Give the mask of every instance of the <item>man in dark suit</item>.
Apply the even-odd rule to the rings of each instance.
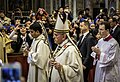
[[[93,65],[93,60],[91,56],[90,55],[92,51],[91,48],[93,46],[95,46],[96,42],[96,40],[89,31],[89,22],[87,21],[83,21],[82,23],[81,21],[80,27],[81,33],[82,35],[79,40],[77,45],[82,55],[82,59],[84,71],[83,70],[84,74],[84,82],[88,82],[88,78],[87,80],[89,72]]]
[[[119,43],[119,47],[120,45],[120,25],[118,24],[118,20],[114,17],[110,19],[109,20],[111,28],[111,29],[110,33],[113,38]]]

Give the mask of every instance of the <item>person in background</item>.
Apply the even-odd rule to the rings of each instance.
[[[3,63],[7,63],[7,57],[5,49],[5,40],[2,33],[2,30],[0,30],[0,59],[1,59]]]
[[[31,24],[31,19],[30,18],[26,18],[25,22],[24,23],[27,30],[29,30],[29,28]]]
[[[10,25],[11,23],[11,19],[5,16],[4,12],[2,11],[0,11],[0,27]]]
[[[21,23],[21,18],[15,18],[15,26],[22,24]]]
[[[92,19],[92,16],[90,14],[90,9],[88,8],[86,8],[84,12],[84,14],[83,18],[88,19]]]
[[[52,49],[54,51],[56,47],[56,43],[55,45],[53,37],[53,32],[55,25],[56,20],[54,16],[54,14],[51,14],[53,15],[49,17],[49,29],[47,29],[47,31],[49,39],[50,46]]]
[[[79,28],[77,24],[75,23],[71,23],[73,24],[69,24],[69,30],[70,28],[69,34],[74,43],[76,44],[77,40],[77,36],[76,29]]]
[[[13,25],[11,25],[8,32],[7,33],[8,35],[14,30],[15,26]]]
[[[98,33],[98,28],[96,28],[94,23],[91,23],[90,26],[90,30],[89,30],[91,34],[92,32],[92,34],[97,40],[97,37],[96,37]]]
[[[59,7],[58,11],[61,15],[64,11],[64,8],[63,7]]]
[[[109,32],[110,28],[110,24],[107,22],[102,22],[99,26],[99,32],[102,38],[98,41],[97,45],[92,47],[92,51],[94,51],[90,54],[94,57],[94,64],[96,64],[95,77],[94,82],[119,82],[119,66],[118,66],[119,64],[120,50],[118,42],[111,36]]]
[[[48,15],[48,14],[43,8],[39,8],[36,14],[36,20],[38,20],[43,23],[46,23]]]
[[[119,43],[119,47],[120,45],[120,25],[118,24],[118,20],[117,19],[113,17],[114,18],[109,19],[110,25],[111,26],[110,33],[113,38]]]
[[[92,70],[93,64],[93,59],[90,54],[91,54],[92,50],[91,47],[96,45],[97,40],[96,39],[92,34],[91,32],[90,34],[89,27],[89,22],[88,21],[84,21],[80,23],[80,28],[82,35],[81,35],[77,44],[78,47],[81,53],[82,57],[82,62],[84,70],[83,69],[84,77],[84,81],[87,82],[88,82],[88,75],[91,68]]]
[[[29,13],[29,19],[31,17],[34,12],[32,11],[34,10],[30,10]]]
[[[113,7],[111,7],[109,11],[109,17],[111,17],[115,15],[116,13],[116,9]]]
[[[7,33],[6,29],[5,28],[1,28],[0,30],[3,36],[3,38],[5,42],[5,48],[6,54],[11,53],[15,52],[14,51],[11,46],[11,43],[14,41],[10,39],[8,34]]]
[[[71,11],[72,10],[68,7],[70,6],[65,6],[64,10],[65,14],[66,12],[68,16],[68,19],[71,23],[73,19],[73,17]]]
[[[50,53],[50,51],[47,41],[46,43],[46,39],[45,37],[42,33],[42,29],[41,25],[37,22],[34,22],[30,27],[30,33],[34,39],[33,40],[30,51],[28,53],[28,57],[29,69],[27,82],[48,82],[47,71],[47,64]]]
[[[17,52],[22,53],[23,53],[23,52],[26,48],[30,48],[31,46],[31,45],[33,38],[27,30],[24,24],[21,24],[17,26],[16,27],[11,33],[9,36],[9,38],[15,41],[15,42],[12,46],[12,47],[14,50],[14,52],[19,53]]]
[[[34,23],[36,20],[36,16],[35,15],[37,14],[33,13],[32,13],[31,17],[30,15],[31,23]]]

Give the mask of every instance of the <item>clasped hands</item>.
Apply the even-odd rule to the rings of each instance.
[[[61,70],[63,66],[59,63],[53,59],[52,58],[49,62],[49,64],[51,67],[54,66],[56,70],[57,69],[58,71],[62,71]]]
[[[93,52],[95,52],[98,58],[99,60],[100,58],[100,56],[101,52],[99,48],[100,47],[95,47],[95,46],[91,48]]]

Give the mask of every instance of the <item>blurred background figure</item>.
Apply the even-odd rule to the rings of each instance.
[[[30,48],[31,47],[32,39],[33,39],[29,32],[25,26],[24,24],[21,24],[17,26],[16,27],[11,33],[9,36],[10,39],[14,40],[14,42],[16,43],[12,44],[12,48],[15,50],[13,51],[19,53],[17,52],[22,53],[23,53],[23,52],[26,48]]]
[[[34,23],[36,20],[36,14],[34,13],[33,12],[30,16],[31,23]]]
[[[88,8],[87,7],[84,11],[84,17],[82,18],[88,19],[92,19],[92,16],[90,14],[90,9]]]
[[[5,16],[4,12],[1,10],[0,13],[0,27],[5,26],[9,26],[11,23],[11,19]]]
[[[118,23],[118,19],[117,19],[114,17],[113,17],[109,19],[110,25],[111,26],[110,33],[113,38],[119,43],[119,47],[120,45],[120,25]]]
[[[6,29],[5,28],[1,28],[0,30],[3,36],[3,38],[5,42],[5,48],[6,54],[9,53],[13,53],[14,51],[11,46],[11,43],[14,41],[10,39],[8,34],[7,33]]]
[[[4,64],[5,63],[7,62],[7,56],[5,48],[5,40],[1,31],[0,29],[0,58]]]
[[[38,20],[44,23],[46,23],[48,15],[48,14],[43,8],[39,8],[36,14],[36,20]]]

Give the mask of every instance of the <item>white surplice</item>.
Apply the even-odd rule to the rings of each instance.
[[[69,39],[65,40],[62,44],[58,45],[62,48],[58,51],[57,52],[57,47],[54,53],[53,54],[55,57],[54,56],[55,60],[55,61],[59,62],[62,66],[63,64],[63,68],[61,72],[59,73],[58,74],[58,70],[57,70],[53,67],[52,73],[51,76],[51,82],[80,82],[84,82],[83,79],[83,71],[82,62],[80,57],[77,51],[73,45],[67,40]],[[60,75],[62,77],[63,81],[61,81]],[[63,79],[64,76],[66,80],[66,81]]]
[[[98,46],[101,52],[99,61],[97,58],[97,61],[95,73],[95,78],[94,82],[120,82],[119,79],[120,78],[119,75],[119,67],[118,65],[119,61],[118,61],[120,53],[119,54],[119,49],[120,49],[118,44],[116,40],[112,38],[110,40],[106,41],[102,40],[104,39],[102,37],[98,42],[96,46],[97,48]],[[92,52],[92,56],[94,56],[95,58],[96,53],[94,52]],[[95,60],[96,62],[96,59]]]
[[[48,46],[45,42],[44,39],[45,41],[45,37],[42,35],[40,35],[40,36],[33,40],[33,42],[31,46],[31,49],[28,55],[28,59],[29,67],[28,79],[27,82],[36,82],[35,78],[36,80],[37,78],[37,82],[47,82],[47,77],[48,79],[47,74],[47,66],[46,68],[48,60],[50,53],[49,47]],[[36,73],[37,71],[37,75]]]

